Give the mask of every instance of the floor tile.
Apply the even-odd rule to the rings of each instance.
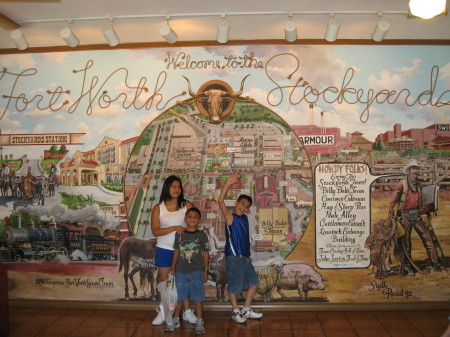
[[[89,316],[102,316],[113,317],[117,317],[122,311],[120,310],[106,309],[101,309],[97,310],[92,314]],[[156,313],[155,314],[156,316]]]
[[[89,317],[89,318],[85,320],[82,324],[84,327],[103,327],[105,328],[112,324],[112,322],[116,319],[113,317]]]
[[[21,335],[19,334],[28,335],[34,335],[39,333],[48,327],[48,325],[28,324],[24,324],[15,329],[16,330],[11,331],[12,334]]]
[[[378,320],[372,319],[350,319],[350,323],[355,330],[369,330],[384,329],[383,327]]]
[[[229,337],[261,337],[261,332],[262,331],[253,329],[254,330],[247,330],[235,329],[229,331]]]
[[[409,320],[412,325],[417,329],[422,328],[435,328],[433,329],[441,328],[441,324],[436,320],[432,318],[428,319],[421,318],[417,318],[415,319],[411,319]]]
[[[326,337],[358,337],[358,336],[354,330],[325,330],[324,328],[324,330]]]
[[[114,327],[132,328],[136,328],[140,326],[142,322],[142,319],[128,318],[122,318],[118,317],[113,320],[110,326],[111,327],[116,328]]]
[[[403,319],[405,318],[400,311],[374,311],[373,314],[377,319]]]
[[[291,318],[291,326],[292,330],[321,330],[322,328],[320,321],[318,319],[292,320]]]
[[[386,330],[390,331],[392,329],[400,329],[404,330],[409,329],[413,329],[413,327],[409,321],[405,319],[379,319],[380,322]]]
[[[71,337],[97,337],[101,335],[105,329],[105,327],[91,326],[79,326],[74,329],[68,336]]]
[[[352,320],[361,319],[376,319],[372,312],[364,311],[347,311],[349,312],[345,312],[345,317],[346,315],[347,319],[354,319]]]
[[[261,332],[261,337],[272,337],[276,336],[285,337],[294,337],[292,330],[283,330],[278,333],[277,333],[273,330],[268,330],[262,329]]]
[[[443,334],[445,330],[445,328],[437,328],[439,329],[432,328],[430,329],[426,328],[422,328],[417,330],[425,337],[441,337]]]
[[[206,328],[206,330],[205,334],[201,335],[203,337],[228,337],[229,332],[227,331],[229,330],[218,330]],[[196,336],[198,335],[193,335]],[[169,337],[171,336],[166,336]]]
[[[260,330],[261,326],[261,321],[257,320],[247,320],[247,322],[245,323],[237,323],[233,321],[230,322],[230,330]]]
[[[425,310],[410,310],[408,311],[400,311],[404,317],[409,318],[431,318],[431,315]]]
[[[398,329],[388,329],[389,332],[392,337],[422,337],[422,334],[418,331],[414,329],[400,329],[396,328]]]
[[[391,335],[386,330],[382,329],[377,329],[375,330],[356,330],[356,335],[357,333],[358,337],[391,337]]]
[[[316,312],[307,312],[301,311],[299,312],[289,312],[289,317],[292,319],[318,319]]]
[[[319,330],[293,330],[293,336],[296,337],[326,337],[325,332],[321,329]]]
[[[228,330],[230,327],[230,320],[228,319],[221,319],[216,318],[212,319],[204,319],[205,325],[206,328],[216,330],[224,330],[224,329]]]
[[[132,335],[136,329],[137,328],[119,327],[109,327],[99,336],[102,337],[128,337],[132,336]]]
[[[435,318],[440,324],[442,327],[446,327],[445,328],[450,326],[450,323],[448,319],[440,318]]]
[[[269,312],[263,312],[263,319],[267,319],[265,318],[272,319],[289,319],[289,312],[285,311],[271,311]]]
[[[164,334],[164,337],[191,337],[196,336],[193,331],[194,330],[176,330],[172,332],[168,332]]]
[[[328,329],[333,330],[344,330],[353,329],[352,325],[350,323],[347,319],[323,319],[325,320],[320,320],[321,325],[324,330]]]
[[[122,311],[118,316],[120,318],[126,317],[129,318],[145,318],[149,313],[148,311],[136,310],[124,310],[126,311]]]
[[[291,330],[291,326],[290,321],[289,319],[270,319],[264,318],[261,322],[261,329],[263,330],[267,329],[271,330]],[[284,331],[282,333],[284,337]]]
[[[17,313],[12,314],[14,315],[9,315],[9,319],[10,323],[18,324],[22,324],[26,322],[32,318],[33,317],[35,316],[28,314],[26,314],[22,315]]]
[[[164,336],[165,332],[164,329],[158,328],[148,328],[138,327],[133,334],[132,337],[160,337]],[[171,336],[169,333],[165,336]]]
[[[96,309],[68,309],[66,313],[67,316],[89,316],[96,312]]]
[[[18,310],[17,311],[21,313],[19,314],[36,314],[41,312],[42,310],[41,308],[23,307],[22,308],[18,308]],[[14,312],[15,314],[15,311]]]
[[[152,325],[152,320],[148,319],[144,319],[141,321],[141,325],[140,323],[139,328],[154,329],[160,328],[164,329],[165,327],[164,325],[156,326]]]
[[[318,311],[317,316],[319,320],[326,319],[346,319],[345,313],[343,312],[330,311],[328,312],[319,312]]]
[[[449,325],[448,317],[450,310],[376,311],[263,311],[264,317],[260,320],[250,320],[244,324],[239,324],[230,320],[230,311],[205,311],[204,316],[206,332],[203,336],[208,337],[368,337],[440,337]],[[11,308],[10,313],[10,337],[49,337],[53,336],[88,337],[195,337],[195,325],[182,320],[180,329],[173,332],[165,332],[165,325],[153,326],[151,323],[156,314],[154,310],[107,310],[59,308]]]
[[[61,325],[66,326],[73,325],[77,326],[86,321],[88,317],[86,316],[62,316],[53,323],[53,325]]]
[[[206,319],[210,318],[225,319],[230,319],[231,317],[231,311],[205,311],[203,314],[203,318]]]
[[[450,310],[428,310],[428,312],[432,317],[437,318],[443,318],[448,319],[450,315]]]
[[[59,325],[51,325],[39,333],[39,335],[48,336],[68,336],[75,328],[76,330],[76,326],[72,326],[68,325],[67,326]]]
[[[47,324],[49,325],[57,321],[60,317],[59,315],[45,315],[37,314],[28,320],[26,324]]]
[[[185,321],[181,319],[180,322],[182,331],[183,330],[187,330],[185,329],[191,330],[195,328],[195,324],[192,324],[187,321]],[[162,325],[165,326],[165,324]]]

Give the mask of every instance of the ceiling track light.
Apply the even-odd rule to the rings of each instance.
[[[293,42],[297,40],[297,26],[295,22],[293,21],[292,20],[292,13],[290,13],[288,14],[289,18],[289,21],[286,22],[284,27],[285,35],[285,40],[288,42]]]
[[[216,38],[217,42],[222,43],[227,43],[229,38],[230,25],[228,21],[225,18],[225,14],[221,14],[221,20],[218,22],[217,27],[217,34]]]
[[[117,34],[114,29],[113,24],[113,18],[110,18],[109,20],[109,24],[106,25],[102,27],[102,32],[106,40],[111,47],[116,46],[120,43],[120,40]]]
[[[387,21],[383,20],[382,19],[382,13],[378,13],[379,20],[372,34],[372,40],[376,42],[382,42],[387,33],[390,27],[390,25]]]
[[[412,15],[425,19],[430,19],[445,12],[446,10],[446,0],[409,0],[409,8]]]
[[[174,30],[170,27],[169,23],[170,19],[170,15],[166,17],[167,23],[160,28],[160,34],[167,42],[171,44],[175,43],[178,39],[178,37]]]
[[[330,13],[329,16],[330,16],[327,27],[324,39],[329,42],[335,42],[337,38],[338,33],[340,28],[340,22],[335,19],[334,20],[333,13]]]
[[[78,46],[80,41],[79,40],[75,34],[73,32],[71,28],[72,20],[69,20],[68,22],[68,26],[61,29],[60,34],[60,35],[70,47],[74,48]]]
[[[12,39],[13,39],[16,46],[19,50],[24,50],[28,48],[29,44],[24,35],[21,29],[20,28],[12,31],[10,35]]]

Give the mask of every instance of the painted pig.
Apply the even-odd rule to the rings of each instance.
[[[308,294],[309,290],[321,290],[326,289],[322,281],[326,281],[322,276],[309,265],[301,263],[293,263],[291,264],[284,264],[282,272],[276,284],[277,290],[281,297],[285,299],[285,295],[281,291],[281,289],[289,290],[293,290],[297,289],[300,297],[302,301],[308,301]]]

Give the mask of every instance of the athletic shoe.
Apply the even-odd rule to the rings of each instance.
[[[195,331],[196,334],[204,334],[205,332],[204,323],[203,319],[197,319]]]
[[[260,319],[263,315],[264,314],[255,312],[250,308],[244,308],[243,307],[242,312],[243,317],[247,318],[256,319]]]
[[[179,317],[174,317],[172,323],[173,324],[168,324],[165,329],[165,331],[173,332],[176,328],[180,328],[180,321]]]
[[[164,323],[164,317],[162,312],[158,310],[157,309],[158,313],[157,316],[155,318],[152,322],[152,325],[156,325],[154,326],[160,325]]]
[[[235,310],[232,312],[231,319],[238,323],[245,323],[247,321],[245,317],[244,318],[239,310]]]
[[[196,324],[197,320],[197,317],[196,317],[191,309],[190,309],[183,311],[183,320],[187,321],[192,324]]]

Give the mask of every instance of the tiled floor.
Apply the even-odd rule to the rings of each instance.
[[[349,337],[440,337],[449,325],[448,317],[450,310],[381,311],[273,311],[264,311],[264,317],[260,320],[252,320],[243,325],[230,321],[228,312],[206,310],[204,315],[206,331],[205,337]],[[150,324],[156,313],[154,310],[126,310],[82,309],[28,308],[12,307],[10,311],[10,323],[11,337],[40,336],[57,336],[146,337],[162,337],[195,336],[194,325],[183,322],[181,328],[173,332],[165,332],[163,326],[154,327]]]

